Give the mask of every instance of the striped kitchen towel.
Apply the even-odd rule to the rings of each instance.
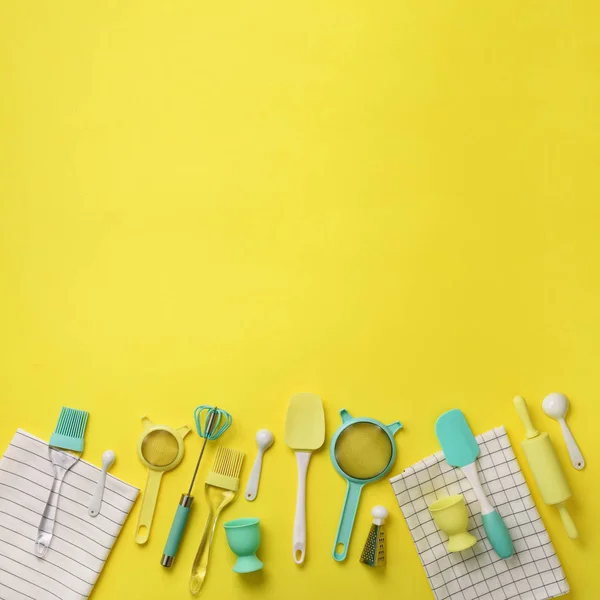
[[[88,516],[88,506],[101,470],[82,459],[68,472],[62,486],[51,547],[45,558],[38,558],[34,552],[36,536],[44,508],[51,492],[53,480],[53,469],[49,456],[49,444],[20,429],[16,433],[0,461],[0,597],[4,600],[82,600],[89,596],[96,581],[139,492],[136,488],[108,474],[100,515],[94,518]]]

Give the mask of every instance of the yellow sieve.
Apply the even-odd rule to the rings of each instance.
[[[393,465],[396,454],[394,435],[403,425],[398,421],[386,426],[379,421],[367,418],[359,418],[353,419],[345,409],[340,411],[343,423],[333,436],[330,448],[330,454],[332,462],[337,471],[347,480],[347,490],[333,550],[333,557],[338,561],[345,560],[361,493],[363,486],[376,481],[385,475]]]
[[[184,443],[183,438],[189,433],[190,428],[186,426],[175,429],[162,425],[154,425],[150,419],[143,417],[142,421],[144,430],[138,441],[138,453],[140,460],[148,469],[148,474],[140,511],[136,528],[135,540],[139,544],[145,543],[148,539],[163,473],[175,468],[182,460],[184,453]]]

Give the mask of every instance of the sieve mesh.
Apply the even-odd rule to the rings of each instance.
[[[357,479],[366,480],[374,478],[383,472],[389,464],[393,453],[393,448],[388,435],[382,428],[375,424],[366,422],[359,422],[349,426],[341,432],[336,442],[334,451],[336,460],[340,469],[350,477]]]
[[[150,432],[143,438],[141,446],[141,451],[142,455],[147,462],[156,467],[164,467],[172,463],[177,457],[179,450],[178,439],[169,431],[157,429]]]

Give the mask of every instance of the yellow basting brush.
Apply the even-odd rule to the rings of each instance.
[[[205,485],[205,495],[209,508],[209,513],[204,531],[194,562],[190,579],[190,590],[194,595],[199,592],[205,580],[207,569],[210,549],[217,521],[221,512],[236,496],[239,486],[240,475],[244,454],[240,451],[222,447],[218,447],[212,469],[207,477]]]

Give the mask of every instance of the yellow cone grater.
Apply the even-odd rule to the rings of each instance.
[[[369,566],[374,567],[385,566],[386,562],[385,555],[385,533],[383,525],[388,515],[388,510],[382,506],[375,506],[372,510],[372,514],[374,518],[360,560],[360,562]]]

